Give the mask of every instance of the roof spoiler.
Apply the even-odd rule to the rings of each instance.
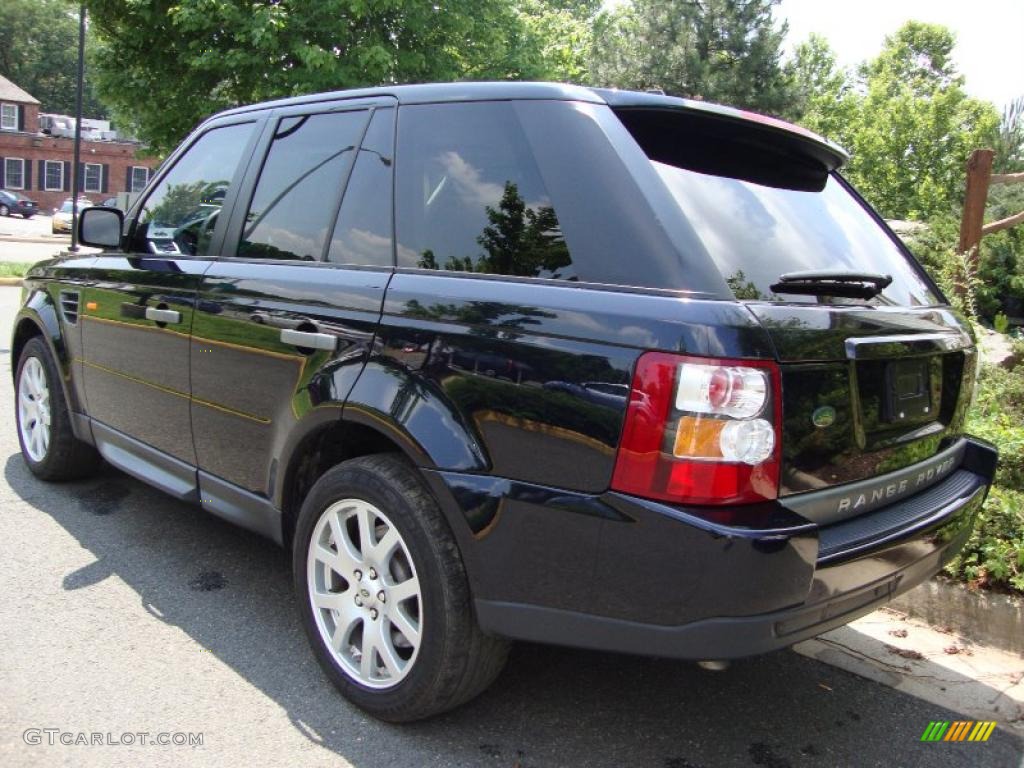
[[[663,95],[658,93],[599,88],[590,89],[614,109],[643,110],[681,110],[734,122],[750,124],[770,133],[789,138],[802,145],[805,152],[824,165],[830,171],[837,169],[849,161],[849,154],[839,145],[805,128],[774,117],[717,104]]]

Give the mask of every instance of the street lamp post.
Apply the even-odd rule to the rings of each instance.
[[[84,53],[86,22],[86,11],[84,3],[80,5],[77,77],[76,112],[76,119],[73,158],[73,183],[72,187],[73,197],[71,240],[70,250],[74,252],[78,250],[78,200],[81,189],[80,158],[81,134],[83,114],[84,62]]]

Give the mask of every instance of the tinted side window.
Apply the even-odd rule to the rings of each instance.
[[[359,143],[368,113],[364,110],[283,118],[279,123],[250,204],[237,253],[239,257],[281,259],[317,260],[321,258],[355,148]]]
[[[376,109],[359,152],[353,171],[345,192],[340,214],[334,229],[328,256],[329,261],[337,263],[382,266],[393,265],[392,204],[392,176],[395,109]]]
[[[409,106],[401,108],[399,123],[398,210],[398,262],[400,266],[534,277],[573,279],[577,277],[557,216],[513,106],[509,102],[477,103]]]
[[[135,232],[134,250],[167,253],[180,252],[189,255],[209,256],[209,247],[224,199],[254,129],[254,123],[244,123],[212,129],[200,137],[175,164],[147,198],[140,212]]]

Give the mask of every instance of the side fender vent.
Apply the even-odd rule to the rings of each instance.
[[[60,291],[60,302],[61,310],[64,320],[69,324],[76,325],[79,317],[79,309],[80,295],[78,291]]]

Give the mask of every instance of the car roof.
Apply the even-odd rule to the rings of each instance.
[[[381,86],[311,94],[259,103],[227,110],[218,114],[217,118],[276,108],[343,99],[391,97],[401,105],[456,102],[508,100],[552,100],[575,101],[607,105],[617,109],[652,109],[685,110],[725,119],[752,123],[770,131],[785,133],[816,145],[832,156],[834,167],[844,163],[850,158],[845,150],[838,145],[800,126],[772,117],[723,105],[669,96],[659,92],[645,92],[591,87],[549,82],[454,82]]]

